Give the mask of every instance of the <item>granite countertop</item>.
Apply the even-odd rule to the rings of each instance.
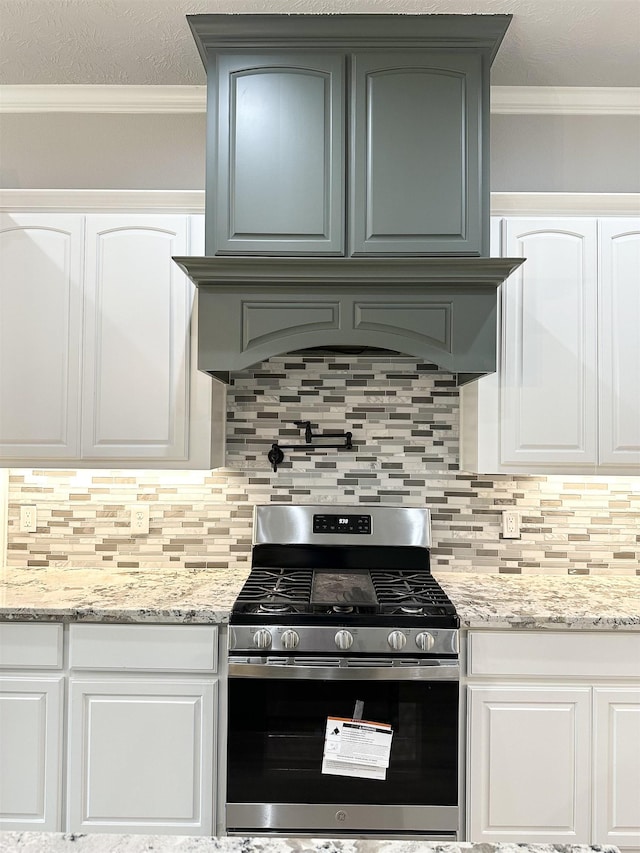
[[[78,621],[95,622],[223,623],[228,622],[231,606],[249,572],[228,569],[196,570],[175,569],[119,570],[62,568],[54,569],[5,568],[0,574],[0,620]]]
[[[218,850],[224,853],[305,853],[310,850],[319,853],[620,853],[617,847],[609,845],[513,844],[436,843],[417,840],[396,841],[378,840],[337,840],[301,838],[200,838],[196,837],[93,834],[88,835],[28,832],[0,833],[0,851],[19,851],[23,853],[145,853],[152,850],[156,853],[213,853]]]
[[[248,569],[184,570],[138,570],[5,568],[0,574],[0,620],[80,621],[97,622],[228,623],[230,608],[248,573]],[[464,573],[438,571],[434,574],[457,608],[463,628],[493,628],[605,630],[640,630],[640,576],[567,576]]]
[[[456,606],[463,628],[491,628],[605,630],[640,630],[640,576],[606,576],[530,575],[433,572],[439,582]]]

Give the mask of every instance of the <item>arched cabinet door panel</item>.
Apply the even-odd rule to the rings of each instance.
[[[501,366],[501,461],[502,465],[551,464],[597,465],[597,313],[596,220],[581,218],[546,219],[514,217],[506,220],[505,240],[507,254],[516,251],[528,260],[504,283]]]
[[[344,253],[344,54],[270,53],[266,55],[220,55],[217,61],[219,88],[217,95],[218,131],[216,156],[217,170],[209,176],[207,222],[207,253],[304,254],[326,254],[339,255]]]
[[[137,215],[87,216],[86,288],[85,293],[85,340],[82,453],[84,458],[103,458],[138,457],[141,461],[168,458],[176,461],[188,459],[188,400],[190,361],[188,323],[194,288],[170,258],[187,248],[187,221],[185,216]]]
[[[600,404],[599,433],[599,454],[601,464],[624,465],[626,473],[640,473],[640,345],[639,340],[640,318],[640,218],[605,218],[599,221],[600,238],[599,325],[599,396]]]
[[[488,219],[488,210],[483,210],[481,143],[483,124],[481,109],[481,60],[480,56],[406,50],[401,53],[356,53],[352,59],[353,110],[351,120],[351,254],[457,254],[478,255],[488,253],[488,236],[481,228],[481,215]]]
[[[0,457],[4,460],[34,459],[71,459],[79,454],[79,402],[81,358],[83,217],[79,215],[2,213],[0,217]]]

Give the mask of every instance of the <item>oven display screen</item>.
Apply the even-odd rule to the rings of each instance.
[[[371,534],[371,515],[347,515],[323,514],[323,515],[313,515],[313,533],[320,533],[368,534]]]
[[[377,605],[377,600],[375,590],[368,571],[354,571],[350,572],[316,569],[313,576],[311,603],[321,605],[352,605],[356,606]]]

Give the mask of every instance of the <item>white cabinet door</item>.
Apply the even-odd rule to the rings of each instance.
[[[636,471],[640,471],[640,218],[613,218],[600,220],[599,345],[599,366],[600,420],[599,451],[601,464],[625,464],[625,473],[631,473],[634,466]]]
[[[469,687],[468,776],[468,839],[475,842],[590,843],[590,688],[515,687]]]
[[[71,459],[79,454],[79,406],[81,339],[83,217],[78,215],[0,214],[0,458],[7,460]]]
[[[506,220],[505,252],[507,256],[526,257],[526,262],[506,281],[502,332],[501,415],[501,464],[506,465],[546,466],[557,463],[569,465],[597,465],[597,332],[596,221],[587,219],[512,218]]]
[[[595,759],[594,766],[594,843],[616,845],[620,847],[640,847],[640,687],[614,689],[596,688],[594,694]]]
[[[210,680],[142,679],[71,680],[69,755],[68,832],[112,832],[205,835],[213,834],[214,748],[216,683]]]
[[[82,420],[82,455],[84,459],[138,459],[142,465],[147,461],[169,459],[177,464],[188,459],[190,354],[188,325],[194,288],[170,258],[187,252],[187,216],[140,215],[93,215],[87,217],[85,307],[85,340]]]
[[[63,680],[61,676],[41,678],[11,676],[0,678],[0,830],[62,831],[60,798],[62,773]]]

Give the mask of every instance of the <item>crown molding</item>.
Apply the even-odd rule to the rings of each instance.
[[[579,215],[602,216],[640,216],[640,193],[595,193],[515,192],[511,193],[491,192],[491,215]]]
[[[0,113],[52,113],[161,114],[192,114],[206,112],[206,86],[188,85],[182,86],[122,85],[0,85]],[[640,87],[573,87],[493,86],[491,90],[491,112],[495,114],[628,115],[640,115]]]
[[[162,86],[144,85],[0,85],[0,113],[61,113],[166,114],[204,113],[206,109],[206,86],[190,85]]]
[[[640,87],[573,87],[533,86],[491,86],[491,114],[548,114],[571,115],[640,115]]]
[[[89,213],[102,212],[157,213],[173,213],[196,214],[204,213],[205,205],[205,190],[115,190],[55,189],[0,189],[0,209],[9,212],[66,212]]]
[[[203,214],[205,209],[205,190],[117,190],[49,189],[0,189],[0,210],[7,212],[56,212],[101,213],[105,212]],[[491,197],[491,215],[551,215],[640,216],[640,193],[598,193],[492,192]]]

